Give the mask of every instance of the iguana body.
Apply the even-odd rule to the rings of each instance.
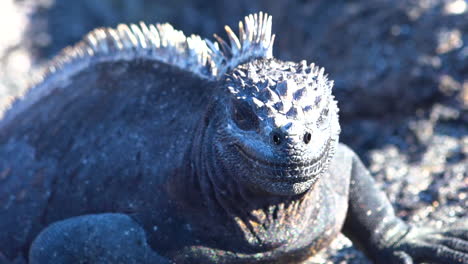
[[[283,62],[272,58],[271,18],[261,14],[247,17],[239,39],[227,28],[231,46],[218,39],[222,47],[194,36],[187,38],[167,25],[147,28],[145,25],[93,31],[86,39],[57,58],[43,79],[7,112],[0,125],[0,261],[29,259],[30,263],[220,263],[300,263],[327,245],[341,230],[378,263],[407,263],[411,260],[459,263],[468,263],[467,227],[445,232],[410,228],[396,217],[387,199],[374,185],[372,178],[354,153],[347,147],[338,143],[339,128],[336,103],[331,94],[332,83],[317,66],[300,63]]]

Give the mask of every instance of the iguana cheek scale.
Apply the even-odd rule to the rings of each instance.
[[[107,28],[96,29],[75,46],[67,48],[50,63],[27,92],[15,101],[0,121],[0,263],[301,263],[327,245],[339,232],[343,232],[376,263],[411,263],[415,262],[468,263],[467,225],[463,223],[445,230],[412,227],[397,218],[389,202],[354,152],[339,142],[338,108],[331,91],[333,86],[323,69],[312,64],[280,61],[272,56],[274,37],[271,32],[271,17],[262,13],[247,16],[239,25],[239,35],[226,26],[229,43],[216,35],[216,43],[192,34],[189,38],[168,24],[119,26],[115,29]]]

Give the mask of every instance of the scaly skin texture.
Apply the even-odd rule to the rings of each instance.
[[[249,58],[245,64],[238,65],[219,80],[204,80],[194,73],[152,59],[96,60],[67,78],[47,79],[40,86],[58,86],[0,125],[0,262],[65,263],[301,263],[327,245],[341,231],[351,238],[366,254],[378,263],[410,263],[422,261],[440,263],[468,263],[467,223],[446,230],[434,230],[409,226],[396,217],[385,195],[375,187],[374,181],[353,151],[339,143],[338,109],[331,92],[333,84],[317,66],[300,63],[285,62],[270,58]]]

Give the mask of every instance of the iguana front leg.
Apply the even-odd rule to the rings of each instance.
[[[397,217],[386,195],[377,188],[373,179],[356,154],[351,151],[352,159],[352,164],[349,199],[349,206],[343,231],[350,239],[372,259],[377,263],[402,263],[406,264],[426,262],[431,263],[468,263],[468,226],[466,221],[458,226],[440,230],[429,228],[412,227]]]
[[[168,260],[155,253],[147,244],[144,230],[134,221],[128,216],[123,214],[110,213],[106,214],[86,215],[71,218],[54,223],[40,233],[31,246],[29,256],[29,264],[54,263],[84,263],[91,264],[98,263],[103,264],[107,263],[111,264],[122,263],[155,264],[170,263]]]

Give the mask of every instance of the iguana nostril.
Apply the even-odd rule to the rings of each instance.
[[[304,136],[303,140],[305,144],[308,144],[311,140],[311,134],[310,132],[306,132],[304,135]]]
[[[274,132],[272,134],[272,139],[273,143],[277,145],[281,144],[282,140],[281,141],[281,137],[278,133]]]

